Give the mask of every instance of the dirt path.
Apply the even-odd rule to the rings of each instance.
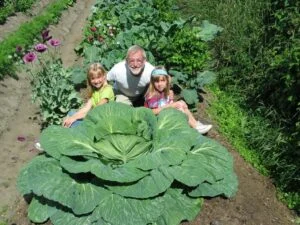
[[[19,169],[38,153],[33,147],[34,142],[40,133],[40,127],[38,119],[38,108],[31,103],[30,98],[30,84],[25,74],[19,74],[20,79],[16,80],[8,78],[0,82],[0,101],[3,105],[0,109],[0,170],[2,171],[0,177],[0,224],[8,219],[8,224],[25,225],[30,224],[26,216],[26,204],[21,196],[16,191],[15,184]],[[293,213],[277,200],[275,190],[270,180],[260,175],[237,154],[223,137],[216,132],[216,124],[208,136],[217,140],[227,147],[234,157],[235,165],[235,170],[239,178],[239,190],[236,196],[231,199],[216,198],[206,199],[202,211],[193,222],[182,224],[197,225],[291,225],[294,217]],[[60,23],[50,27],[51,36],[62,40],[61,53],[64,65],[67,67],[80,62],[73,49],[75,48],[82,38],[82,30],[86,19],[90,11],[90,7],[96,0],[87,0],[85,1],[78,1],[75,5],[64,12],[60,20]],[[200,118],[205,115],[199,114]]]
[[[0,100],[2,107],[0,107],[0,172],[0,224],[4,223],[7,219],[13,223],[20,225],[26,224],[27,218],[18,217],[15,209],[16,205],[21,210],[20,202],[24,203],[22,199],[19,195],[16,189],[16,179],[21,167],[39,153],[34,147],[35,140],[39,137],[40,132],[39,115],[39,109],[31,103],[31,95],[30,82],[25,73],[19,73],[19,80],[15,80],[11,78],[7,78],[0,82]],[[64,65],[68,67],[78,62],[78,58],[73,49],[79,44],[82,39],[82,29],[89,14],[91,6],[95,3],[95,0],[87,0],[85,1],[78,1],[75,5],[64,12],[59,23],[49,27],[52,36],[62,41],[61,51],[61,55]],[[18,18],[13,18],[0,28],[9,32],[13,32],[13,26],[11,21],[22,21],[24,15]],[[45,4],[51,2],[51,0],[41,1]]]

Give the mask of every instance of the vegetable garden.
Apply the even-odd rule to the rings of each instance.
[[[174,88],[178,96],[184,99],[192,107],[196,106],[205,85],[211,84],[217,77],[213,71],[215,55],[211,53],[211,45],[216,37],[224,29],[205,20],[200,22],[195,16],[183,19],[173,10],[175,6],[173,1],[125,1],[115,0],[110,2],[98,1],[92,9],[87,25],[84,29],[85,38],[75,50],[84,59],[83,66],[65,69],[60,59],[55,57],[59,46],[52,48],[43,35],[36,41],[31,51],[28,44],[20,43],[23,53],[11,55],[17,59],[26,52],[35,52],[39,43],[43,43],[48,49],[37,54],[38,60],[30,62],[34,67],[30,69],[33,91],[33,99],[39,104],[42,116],[44,130],[41,136],[41,143],[46,151],[35,158],[23,168],[18,179],[18,188],[23,195],[32,199],[27,214],[33,222],[42,223],[48,220],[55,224],[178,224],[182,221],[194,219],[200,210],[204,197],[220,196],[231,197],[237,192],[238,181],[233,169],[232,157],[223,146],[209,138],[200,136],[187,125],[185,116],[174,110],[165,110],[156,118],[149,110],[142,108],[133,108],[116,103],[97,108],[90,113],[78,129],[67,129],[60,126],[62,119],[70,109],[80,107],[81,102],[76,89],[84,86],[86,65],[99,60],[108,70],[116,63],[124,58],[128,47],[134,44],[142,45],[147,53],[149,61],[155,65],[165,65],[173,77]]]
[[[133,109],[118,103],[113,103],[97,108],[90,113],[78,129],[69,129],[51,125],[62,123],[56,118],[62,118],[71,109],[59,102],[70,102],[72,93],[57,90],[67,90],[65,82],[78,81],[77,85],[85,79],[85,72],[77,68],[70,72],[71,76],[65,76],[60,62],[55,59],[50,67],[48,63],[43,63],[42,67],[37,73],[32,75],[33,89],[40,104],[46,128],[41,137],[41,143],[46,152],[37,157],[22,170],[18,180],[18,187],[23,195],[33,195],[28,214],[32,221],[40,223],[50,219],[53,224],[82,224],[177,224],[184,220],[191,220],[198,214],[202,201],[200,197],[222,195],[230,197],[237,191],[237,179],[234,174],[232,158],[224,148],[215,142],[199,135],[188,126],[185,116],[175,110],[166,110],[156,118],[150,110],[142,108]],[[164,17],[164,12],[154,8],[155,2],[138,3],[134,1],[106,3],[100,1],[94,6],[90,24],[86,29],[86,38],[77,50],[85,57],[85,65],[100,60],[107,69],[123,58],[128,48],[135,43],[145,47],[152,63],[162,63],[174,71],[176,84],[183,89],[182,95],[190,104],[197,103],[197,92],[205,83],[205,77],[212,76],[212,72],[203,70],[208,68],[209,55],[206,41],[212,39],[218,31],[218,27],[205,21],[202,28],[193,29],[186,34],[191,27],[190,20],[176,19],[176,15],[168,14],[170,18]],[[196,53],[202,56],[202,61],[187,61],[183,56],[189,54],[178,51],[173,58],[168,56],[168,50],[156,57],[154,49],[165,49],[170,41],[174,41],[174,46],[168,46],[175,49],[186,46],[196,40],[200,43],[195,45]],[[42,53],[48,48],[43,44],[37,44],[34,49]],[[34,51],[26,55],[30,64],[35,60]],[[129,13],[126,17],[120,18],[121,12]],[[183,82],[186,77],[190,79],[190,84]],[[59,97],[58,93],[63,93],[65,100]],[[65,192],[66,187],[70,191],[68,196]],[[186,71],[178,72],[182,68],[186,68]],[[58,98],[55,102],[51,96]],[[55,103],[56,108],[49,107]],[[165,63],[164,58],[170,59]]]

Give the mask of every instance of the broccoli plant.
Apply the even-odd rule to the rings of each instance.
[[[237,190],[237,178],[233,170],[233,159],[226,149],[216,142],[199,134],[196,130],[189,127],[185,114],[175,109],[165,109],[158,116],[154,115],[150,109],[142,108],[135,108],[119,103],[109,103],[91,110],[82,124],[75,128],[67,128],[53,125],[44,130],[41,136],[41,144],[45,152],[35,158],[21,170],[17,185],[21,193],[32,197],[28,211],[28,216],[33,222],[42,223],[50,219],[52,224],[56,225],[109,224],[131,225],[136,224],[170,225],[177,224],[184,220],[193,220],[199,212],[203,201],[203,197],[211,197],[221,195],[228,197],[233,196]]]

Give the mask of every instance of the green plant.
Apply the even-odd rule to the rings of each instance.
[[[8,16],[12,14],[14,12],[14,8],[12,2],[8,1],[4,1],[3,7],[2,5],[0,8],[0,24],[4,24]]]
[[[101,58],[101,63],[109,70],[114,64],[123,59],[128,48],[133,44],[137,44],[143,47],[146,51],[149,61],[154,64],[163,65],[168,69],[172,69],[174,77],[173,82],[183,90],[181,96],[190,104],[198,103],[198,93],[205,85],[214,81],[214,73],[208,71],[211,67],[211,60],[207,41],[211,41],[222,28],[205,21],[199,26],[191,26],[193,17],[184,20],[180,18],[174,13],[164,7],[161,10],[153,1],[143,2],[132,1],[121,2],[116,0],[109,3],[102,1],[98,1],[93,10],[89,25],[85,28],[85,38],[77,49],[77,52],[85,56],[85,60],[87,64]],[[170,5],[172,1],[166,1],[160,4]]]
[[[157,53],[159,60],[164,62],[168,68],[176,68],[182,70],[186,73],[191,74],[192,77],[197,71],[202,71],[207,68],[210,57],[208,49],[208,45],[198,36],[199,30],[192,27],[186,26],[176,32],[169,38],[163,43],[159,42]]]
[[[64,69],[61,60],[56,60],[49,63],[38,72],[32,81],[32,98],[34,102],[38,102],[41,111],[43,124],[44,127],[54,124],[60,125],[62,122],[62,120],[71,109],[77,109],[81,105],[82,101],[75,90],[72,82],[70,82],[71,73]]]
[[[300,199],[295,184],[297,187],[299,167],[297,163],[297,151],[294,151],[291,155],[289,143],[290,136],[286,136],[282,131],[280,124],[276,126],[269,120],[261,116],[261,112],[248,112],[240,107],[239,101],[243,101],[240,96],[236,96],[225,92],[216,87],[210,87],[211,95],[216,96],[210,102],[209,114],[219,123],[219,129],[224,135],[228,137],[231,143],[242,156],[263,174],[272,177],[275,185],[276,185],[279,192],[280,199],[284,201],[289,207],[299,211]],[[269,113],[274,115],[274,112],[270,110]],[[266,109],[261,110],[266,111]]]
[[[33,198],[30,204],[28,214],[31,220],[38,223],[44,222],[49,218],[54,225],[67,224],[121,224],[125,225],[140,224],[178,224],[183,220],[192,220],[198,213],[202,204],[202,197],[211,197],[222,195],[229,197],[234,195],[237,190],[237,178],[233,171],[233,163],[232,158],[225,148],[214,141],[199,134],[188,125],[186,116],[177,110],[171,109],[165,109],[157,117],[147,108],[135,108],[119,103],[108,103],[89,112],[82,124],[77,129],[69,129],[58,126],[51,126],[44,130],[41,136],[41,144],[45,150],[45,153],[33,159],[21,172],[18,179],[18,188],[23,195],[31,194]]]
[[[16,78],[16,72],[17,68],[15,64],[14,58],[9,56],[14,55],[17,46],[22,46],[22,48],[28,48],[28,46],[32,45],[35,39],[40,32],[52,22],[56,21],[60,15],[63,9],[68,5],[70,0],[59,0],[61,1],[56,1],[48,5],[47,7],[41,14],[37,16],[29,22],[20,25],[19,29],[15,32],[7,36],[0,44],[0,79],[2,79],[8,75]]]
[[[44,43],[40,43],[34,46],[34,51],[31,51],[23,56],[21,52],[19,51],[17,56],[21,56],[26,65],[26,71],[30,74],[32,89],[32,98],[34,102],[38,102],[41,111],[43,126],[48,126],[54,124],[61,124],[62,120],[71,109],[80,107],[81,99],[77,96],[72,79],[72,71],[64,69],[60,58],[56,57],[59,49],[60,41],[49,36],[49,31],[45,30],[42,35],[42,36]]]
[[[32,5],[37,1],[35,0],[15,0],[15,10],[18,12],[24,12],[29,9],[30,9]]]
[[[262,164],[266,167],[279,191],[287,193],[282,195],[289,206],[299,211],[299,178],[300,122],[299,93],[300,87],[298,82],[299,78],[299,1],[286,1],[282,0],[270,1],[255,0],[250,1],[227,0],[223,1],[211,0],[213,1],[178,0],[184,16],[192,14],[201,19],[208,19],[224,28],[223,33],[213,41],[213,56],[216,61],[217,82],[220,89],[224,91],[219,97],[217,111],[225,111],[221,115],[227,115],[219,119],[220,115],[216,114],[216,119],[222,121],[221,130],[228,134],[231,142],[236,143],[236,138],[242,139],[240,147],[246,156],[255,151]],[[244,120],[245,127],[238,135],[233,131],[234,123],[240,124],[240,120]],[[241,118],[232,118],[236,113],[242,111]],[[235,103],[231,114],[228,109],[232,107],[230,101]],[[228,102],[225,96],[235,94]],[[194,7],[200,3],[204,7]],[[247,156],[252,163],[251,157]]]

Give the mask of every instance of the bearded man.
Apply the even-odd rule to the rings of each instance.
[[[126,59],[120,62],[113,66],[111,70],[107,74],[107,81],[113,81],[114,90],[116,97],[116,101],[135,106],[142,106],[144,102],[144,95],[146,91],[150,81],[151,73],[154,68],[154,66],[147,62],[146,54],[144,49],[137,45],[133,45],[128,49]]]

